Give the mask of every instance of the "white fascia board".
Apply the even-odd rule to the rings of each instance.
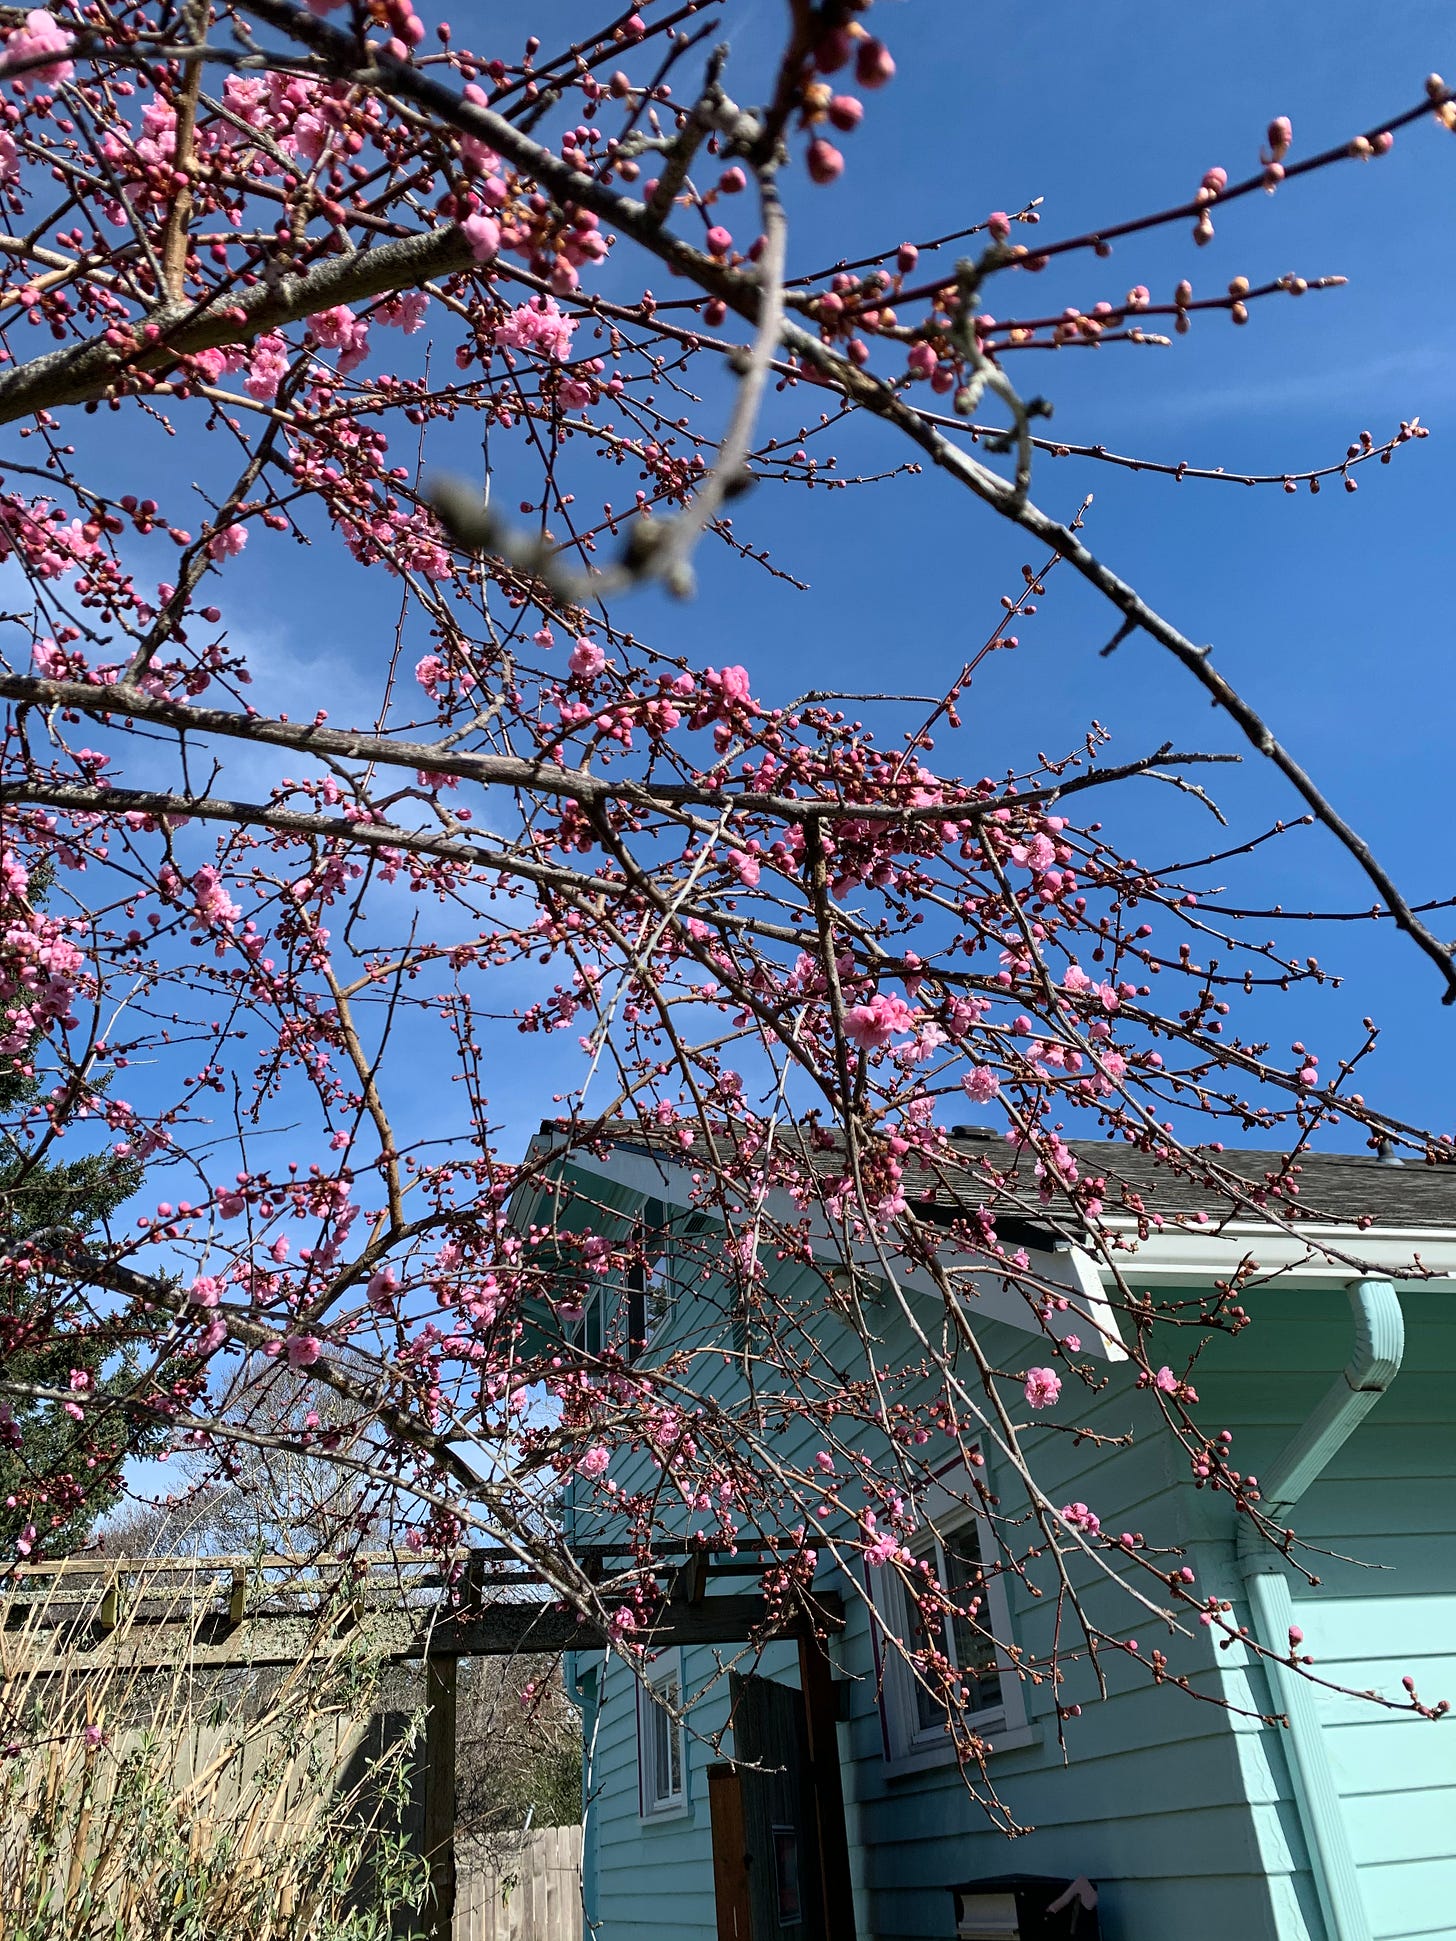
[[[1385,1272],[1404,1278],[1443,1280],[1456,1278],[1456,1230],[1325,1225],[1289,1230],[1268,1223],[1232,1222],[1208,1232],[1189,1227],[1167,1227],[1139,1240],[1135,1222],[1105,1221],[1106,1226],[1133,1236],[1128,1252],[1113,1254],[1125,1280],[1135,1284],[1193,1282],[1226,1279],[1243,1263],[1253,1259],[1261,1276],[1277,1274],[1281,1280],[1340,1288],[1370,1272]],[[1102,1261],[1097,1268],[1104,1285],[1113,1282],[1110,1268]]]
[[[971,1314],[999,1321],[1037,1338],[1075,1334],[1082,1338],[1081,1352],[1112,1361],[1127,1358],[1106,1293],[1092,1261],[1078,1248],[1063,1246],[1031,1255],[1037,1277],[1051,1287],[1064,1287],[1073,1305],[1048,1317],[1045,1331],[1034,1321],[1025,1297],[1005,1287],[994,1272],[965,1272],[968,1257],[946,1250],[945,1261]],[[563,1147],[563,1154],[573,1166],[675,1208],[694,1208],[694,1167],[691,1161],[675,1162],[647,1147],[614,1143],[604,1158]],[[896,1281],[904,1290],[940,1300],[942,1291],[927,1273],[893,1257],[893,1235],[886,1249]],[[816,1257],[837,1263],[843,1259],[842,1243],[821,1213],[810,1216],[809,1237]],[[787,1191],[775,1190],[766,1195],[762,1211],[767,1218],[786,1227],[802,1222],[805,1214]],[[883,1270],[879,1250],[867,1243],[852,1247],[852,1260],[872,1274]]]

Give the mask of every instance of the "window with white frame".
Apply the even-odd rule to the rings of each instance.
[[[985,1569],[993,1553],[965,1471],[958,1468],[955,1477],[942,1479],[928,1494],[920,1531],[906,1542],[914,1562],[901,1571],[890,1568],[874,1573],[876,1598],[885,1634],[879,1641],[882,1669],[881,1697],[887,1757],[894,1767],[910,1771],[955,1758],[944,1698],[906,1656],[930,1650],[943,1655],[953,1669],[952,1689],[960,1691],[961,1719],[994,1745],[1024,1739],[1026,1722],[1020,1684],[1003,1646],[1009,1635],[1009,1606],[1001,1573]]]
[[[639,1681],[637,1705],[640,1812],[644,1819],[681,1814],[687,1811],[687,1772],[685,1732],[679,1716],[682,1705],[681,1650],[665,1650],[643,1673]]]

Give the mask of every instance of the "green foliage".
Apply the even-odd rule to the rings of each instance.
[[[135,1369],[112,1340],[102,1293],[67,1265],[82,1243],[137,1189],[141,1167],[104,1152],[55,1163],[26,1143],[19,1129],[41,1089],[39,1078],[0,1059],[0,1256],[9,1264],[0,1270],[0,1355],[8,1382],[69,1391],[73,1369],[90,1376],[90,1390],[75,1397],[86,1418],[80,1423],[55,1403],[7,1398],[14,1423],[0,1430],[0,1555],[9,1555],[24,1525],[34,1523],[49,1553],[73,1549],[112,1499],[122,1460],[155,1442],[157,1431],[130,1432],[126,1415],[112,1404],[130,1391]]]

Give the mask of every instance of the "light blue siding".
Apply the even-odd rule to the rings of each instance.
[[[841,1748],[861,1941],[944,1941],[952,1932],[951,1884],[1009,1870],[1093,1876],[1102,1886],[1103,1935],[1120,1941],[1325,1941],[1278,1729],[1258,1720],[1271,1706],[1260,1667],[1192,1621],[1191,1636],[1172,1635],[1150,1614],[1134,1624],[1125,1592],[1101,1579],[1091,1559],[1073,1557],[1071,1576],[1094,1621],[1161,1651],[1209,1702],[1150,1685],[1145,1671],[1117,1652],[1104,1653],[1105,1699],[1085,1656],[1068,1665],[1061,1700],[1083,1706],[1059,1748],[1052,1694],[1046,1683],[1024,1686],[1031,1741],[992,1753],[987,1781],[1023,1837],[1009,1841],[951,1767],[899,1776],[886,1767],[869,1613],[848,1586],[846,1629],[834,1652],[851,1691]],[[1310,1649],[1337,1682],[1397,1693],[1408,1671],[1426,1700],[1456,1695],[1456,1513],[1456,1304],[1445,1286],[1412,1293],[1407,1368],[1303,1503],[1295,1521],[1310,1542],[1390,1567],[1379,1573],[1311,1558],[1320,1588],[1294,1587]],[[638,1808],[635,1680],[618,1661],[606,1667],[590,1780],[588,1902],[600,1940],[714,1941],[715,1931],[706,1774],[728,1715],[726,1676],[695,1709],[688,1758],[688,1812],[679,1820],[643,1823]],[[1435,1726],[1331,1696],[1320,1708],[1378,1941],[1456,1931],[1456,1723]],[[1186,1464],[1125,1368],[1098,1369],[1109,1377],[1099,1395],[1066,1395],[1060,1413],[1112,1437],[1134,1432],[1131,1448],[1098,1447],[1039,1430],[1027,1439],[1040,1480],[1055,1502],[1086,1499],[1110,1528],[1181,1546],[1203,1593],[1226,1596],[1245,1619],[1228,1499],[1192,1490]],[[1257,1324],[1237,1342],[1215,1342],[1197,1376],[1207,1426],[1233,1429],[1239,1466],[1252,1471],[1275,1456],[1349,1354],[1349,1318],[1340,1293],[1293,1290],[1248,1299]],[[657,1343],[700,1346],[700,1387],[708,1409],[741,1401],[741,1362],[726,1356],[723,1287],[709,1282]],[[1030,1653],[1049,1648],[1055,1608],[1012,1582],[1013,1629]],[[1014,1369],[1029,1359],[1029,1338],[990,1322],[979,1331],[991,1360]],[[813,1277],[780,1263],[771,1296],[784,1312],[816,1298]],[[703,1648],[683,1654],[686,1688],[707,1684],[736,1654]],[[846,1343],[822,1312],[813,1325],[829,1370]],[[893,1363],[909,1339],[884,1308],[884,1360]],[[794,1680],[791,1655],[780,1646],[755,1668]],[[792,1427],[779,1446],[786,1462],[809,1453]],[[1014,1480],[993,1474],[1013,1511]]]
[[[1424,1702],[1456,1697],[1456,1294],[1443,1285],[1401,1289],[1408,1341],[1401,1375],[1297,1507],[1293,1523],[1311,1551],[1300,1556],[1317,1587],[1288,1572],[1299,1624],[1320,1676],[1339,1686],[1401,1700],[1401,1677],[1411,1675]],[[1433,1722],[1331,1692],[1316,1692],[1316,1703],[1373,1937],[1389,1941],[1456,1932],[1456,1722]],[[1346,1358],[1350,1338],[1330,1297],[1286,1291],[1267,1297],[1256,1321],[1262,1373],[1237,1375],[1238,1344],[1217,1353],[1222,1372],[1200,1383],[1220,1425],[1233,1428],[1242,1457],[1255,1472],[1277,1452]],[[1282,1770],[1281,1733],[1262,1728],[1271,1764]],[[1321,1936],[1317,1915],[1310,1915],[1312,1934]]]

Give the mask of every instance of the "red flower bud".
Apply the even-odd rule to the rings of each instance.
[[[814,64],[821,73],[835,73],[846,64],[850,57],[854,43],[847,29],[838,29],[825,37],[814,53]]]
[[[868,90],[875,89],[885,85],[894,77],[895,62],[882,42],[872,37],[860,42],[856,58],[856,77],[859,85]]]
[[[842,153],[822,137],[811,142],[807,155],[808,174],[815,183],[826,184],[835,180],[843,172],[844,160]]]

